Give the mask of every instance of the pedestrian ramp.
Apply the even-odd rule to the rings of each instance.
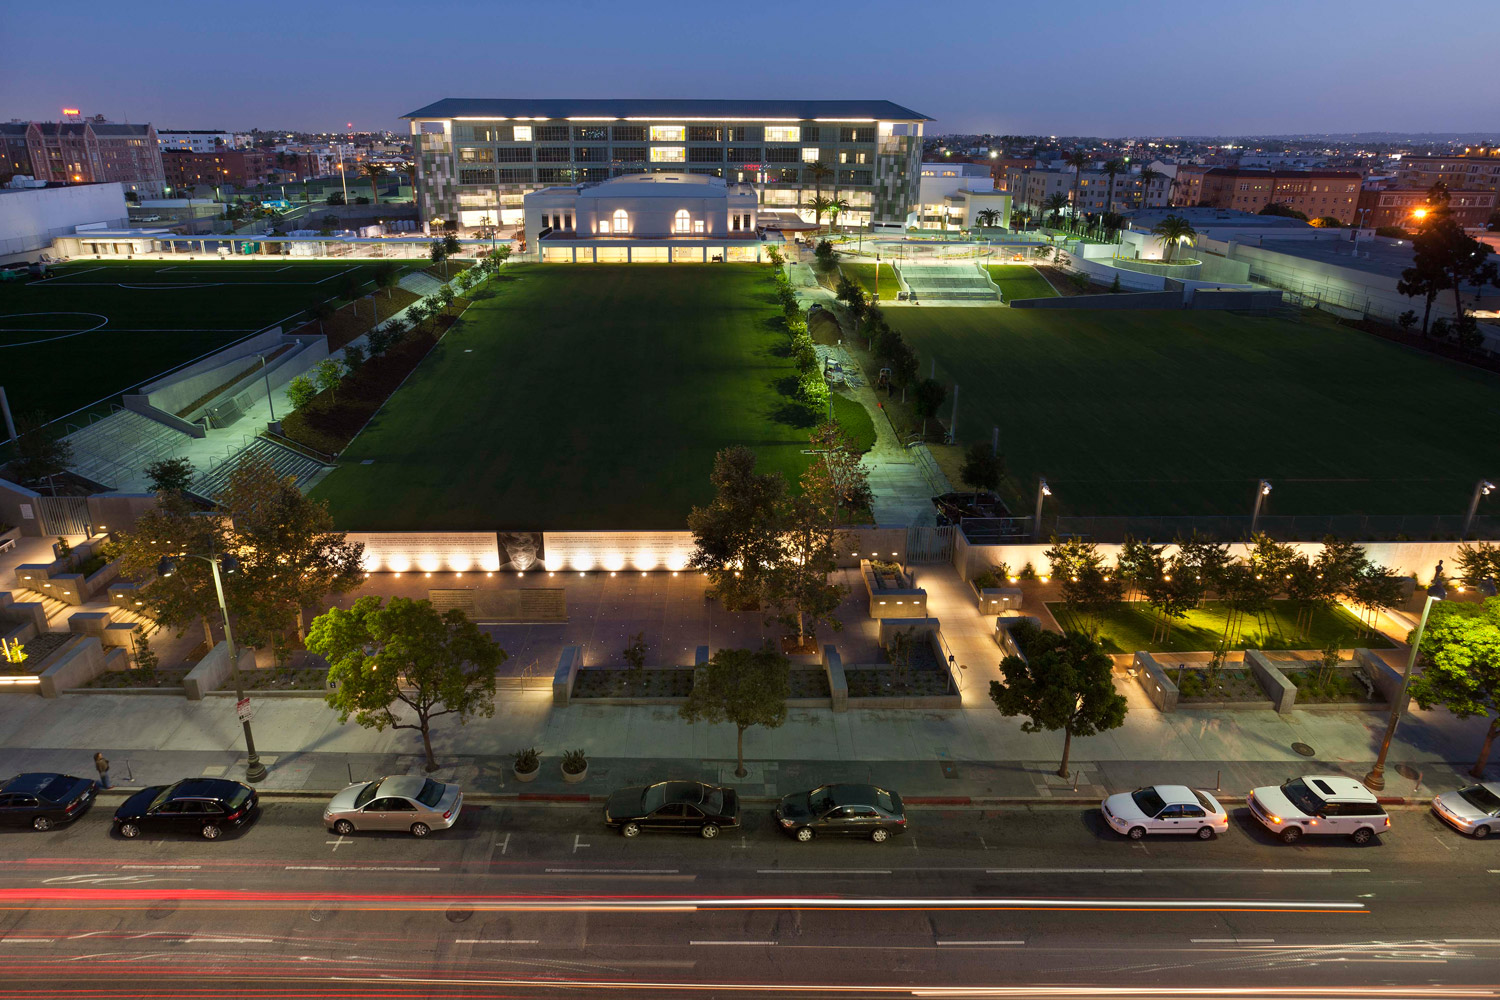
[[[998,289],[983,272],[971,262],[951,265],[899,265],[900,276],[919,301],[931,300],[1000,301]]]

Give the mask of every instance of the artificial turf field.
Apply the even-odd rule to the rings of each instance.
[[[794,482],[806,466],[811,414],[791,397],[796,375],[768,267],[712,263],[708,265],[518,265],[491,280],[458,322],[341,456],[341,464],[312,493],[328,502],[339,526],[352,530],[682,529],[691,506],[711,500],[710,471],[717,451],[739,443],[755,449],[761,470],[778,470]],[[841,403],[839,412],[869,441],[873,426],[856,403]]]
[[[940,378],[960,385],[958,441],[988,441],[998,425],[1013,510],[1030,515],[1040,475],[1054,491],[1047,511],[1070,515],[1249,514],[1258,479],[1274,483],[1266,514],[1463,514],[1476,481],[1500,471],[1500,439],[1493,433],[1493,416],[1500,411],[1500,377],[1410,350],[1322,319],[1298,321],[1203,312],[939,308],[924,305],[885,313],[920,355],[924,374],[935,357]]]
[[[127,391],[175,367],[298,314],[316,301],[340,295],[350,279],[366,282],[384,261],[303,261],[278,258],[261,261],[82,261],[54,268],[45,279],[0,284],[0,384],[4,384],[14,413],[45,409],[52,419],[107,396]]]

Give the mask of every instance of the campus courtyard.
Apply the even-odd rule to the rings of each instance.
[[[1301,321],[1206,312],[940,308],[888,309],[886,317],[918,352],[924,376],[935,359],[938,379],[960,385],[958,441],[989,441],[996,426],[1008,476],[1003,493],[1014,511],[1030,515],[1041,476],[1053,490],[1046,512],[1070,515],[1249,515],[1258,479],[1274,483],[1265,514],[1463,514],[1477,480],[1500,470],[1500,443],[1488,429],[1488,416],[1500,410],[1500,377],[1393,344],[1322,318]]]
[[[709,477],[716,452],[735,444],[752,447],[763,471],[778,471],[794,483],[809,463],[808,434],[822,417],[794,398],[797,370],[790,353],[769,267],[714,263],[663,268],[623,265],[513,265],[489,282],[457,323],[342,455],[340,466],[313,491],[327,501],[339,526],[357,530],[572,529],[670,529],[683,527],[689,510],[713,497]],[[865,444],[874,439],[870,418],[856,402],[834,395],[835,415]]]

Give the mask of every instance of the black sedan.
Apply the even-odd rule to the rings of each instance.
[[[870,785],[848,784],[824,785],[809,792],[794,793],[784,797],[773,812],[773,817],[784,832],[803,842],[812,840],[815,836],[832,835],[866,837],[878,843],[886,841],[891,835],[905,832],[907,822],[902,801],[898,793]]]
[[[113,827],[125,838],[135,838],[146,832],[162,834],[194,831],[210,841],[219,838],[224,830],[237,828],[250,820],[258,812],[258,797],[252,787],[236,781],[214,778],[184,779],[170,786],[152,786],[132,795],[116,810]]]
[[[68,822],[83,814],[96,798],[96,783],[88,779],[56,773],[29,773],[16,776],[0,785],[0,823],[9,826],[28,826],[39,831],[48,830],[58,824]]]
[[[609,796],[604,811],[604,824],[619,831],[626,837],[634,837],[644,830],[695,831],[708,840],[715,837],[723,830],[740,827],[740,802],[734,789],[687,781],[664,781],[644,787],[629,788],[616,791]]]

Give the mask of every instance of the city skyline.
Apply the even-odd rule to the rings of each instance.
[[[1107,136],[1185,135],[1212,136],[1366,132],[1482,132],[1499,126],[1495,104],[1478,85],[1499,35],[1481,3],[1464,3],[1454,15],[1491,28],[1443,35],[1440,61],[1428,59],[1417,74],[1409,36],[1390,28],[1405,12],[1390,0],[1361,4],[1340,0],[1319,4],[1314,24],[1290,0],[1277,0],[1254,10],[1195,10],[1190,20],[1087,2],[1064,10],[983,9],[924,28],[906,6],[883,2],[821,9],[826,22],[792,25],[775,38],[741,14],[708,13],[687,4],[665,3],[641,10],[584,5],[583,30],[564,31],[547,11],[501,7],[476,16],[470,6],[429,5],[416,17],[399,5],[331,3],[319,7],[322,34],[312,40],[288,38],[282,25],[233,25],[222,39],[200,23],[170,24],[110,5],[12,11],[7,19],[12,55],[0,71],[11,118],[56,120],[64,107],[165,128],[284,128],[310,131],[399,130],[401,114],[441,97],[611,96],[634,97],[878,98],[898,101],[935,119],[927,132]],[[66,82],[54,82],[56,51],[49,41],[67,34],[71,57]],[[496,37],[493,51],[450,48],[458,25],[464,38]],[[225,74],[199,71],[223,63],[205,58],[223,45],[229,56]],[[137,72],[121,72],[121,51],[141,62]],[[914,16],[915,32],[892,30]]]

